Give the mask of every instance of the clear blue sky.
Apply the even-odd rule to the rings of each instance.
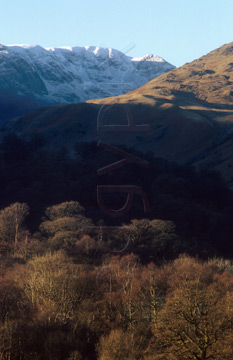
[[[82,46],[91,45],[109,47],[125,51],[134,46],[127,54],[131,56],[143,56],[149,53],[153,53],[161,56],[174,65],[179,66],[193,60],[226,43],[233,41],[233,0],[118,0],[0,0],[1,9],[0,30],[0,44],[39,44],[45,47],[70,46]]]

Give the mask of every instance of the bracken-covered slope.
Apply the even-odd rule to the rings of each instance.
[[[80,141],[101,140],[112,144],[125,145],[141,151],[153,151],[156,156],[182,163],[190,163],[200,166],[204,166],[221,171],[230,186],[233,181],[233,43],[229,43],[193,62],[171,71],[151,81],[142,87],[121,96],[98,100],[92,100],[82,104],[64,105],[44,108],[34,113],[8,122],[5,127],[1,129],[1,137],[10,132],[15,132],[22,137],[28,137],[36,133],[43,135],[48,141],[50,147],[65,146],[71,150],[74,144]],[[118,123],[127,124],[126,115],[130,111],[135,124],[150,124],[150,132],[117,132],[112,128],[107,132],[97,131],[97,122],[98,116],[102,117],[105,125],[112,125]]]

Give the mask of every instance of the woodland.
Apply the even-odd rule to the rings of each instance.
[[[113,154],[99,148],[96,143],[80,143],[75,146],[75,155],[71,158],[64,147],[53,153],[45,149],[43,139],[36,137],[26,142],[12,133],[0,145],[0,196],[1,200],[0,223],[0,360],[161,360],[221,360],[233,358],[233,257],[232,231],[233,195],[218,173],[203,168],[197,169],[190,165],[181,165],[154,157],[151,153],[141,154],[129,149],[123,148],[149,162],[150,166],[140,172],[137,164],[130,164],[116,172],[98,176],[98,169],[119,159]],[[98,185],[117,185],[137,185],[146,190],[150,203],[150,213],[145,217],[141,196],[136,196],[129,212],[120,218],[113,218],[102,212],[98,204],[96,191]],[[105,202],[114,209],[120,208],[125,201],[125,194],[107,194]]]

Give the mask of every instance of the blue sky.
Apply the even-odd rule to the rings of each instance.
[[[191,61],[226,43],[233,41],[233,0],[159,0],[87,0],[83,1],[75,0],[0,0],[1,7],[0,34],[0,44],[39,44],[44,47],[69,46],[82,46],[91,45],[109,47],[124,51],[131,56],[143,56],[149,53],[157,54],[176,66],[180,66],[187,62]]]

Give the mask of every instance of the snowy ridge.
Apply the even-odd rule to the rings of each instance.
[[[92,46],[80,47],[76,47],[44,48],[38,45],[31,45],[23,44],[21,45],[0,45],[0,91],[5,92],[14,93],[21,96],[28,96],[32,97],[39,103],[45,103],[54,104],[58,103],[81,102],[91,99],[120,95],[135,89],[143,85],[154,78],[170,70],[174,69],[174,66],[170,64],[160,57],[156,55],[149,54],[143,57],[138,57],[132,58],[117,50],[109,48],[104,48]]]

